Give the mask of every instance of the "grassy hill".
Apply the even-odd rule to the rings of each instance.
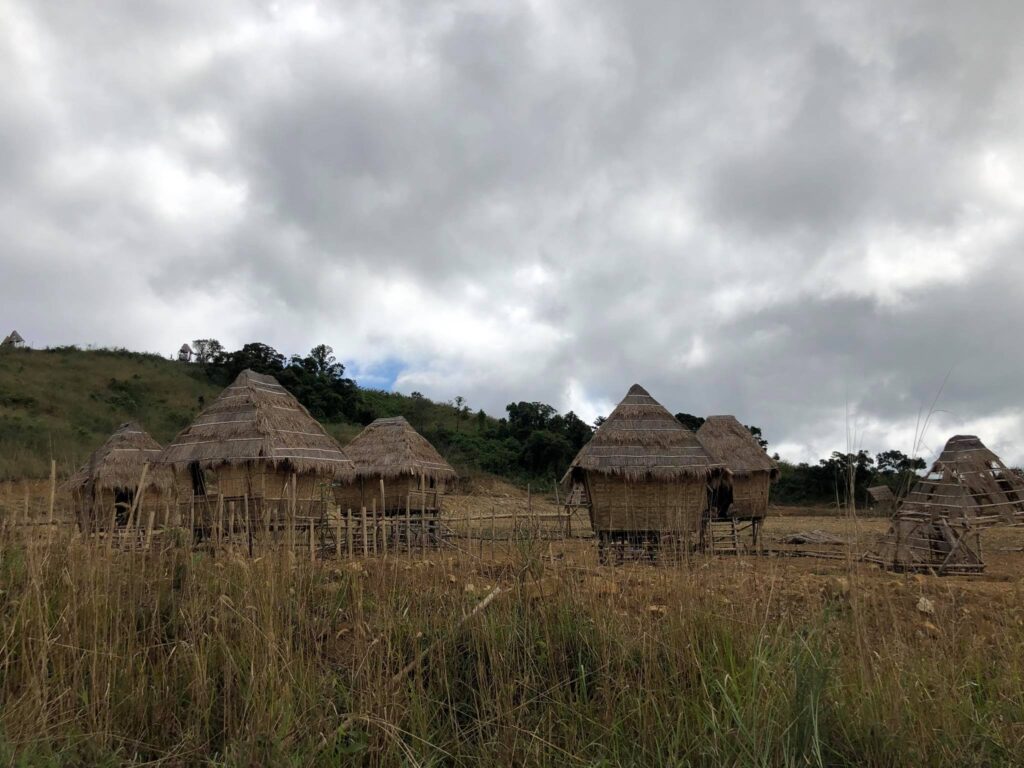
[[[202,366],[171,361],[157,355],[119,350],[85,350],[69,347],[44,350],[6,350],[0,353],[0,480],[48,476],[51,457],[56,459],[61,477],[76,467],[122,422],[137,419],[160,443],[165,445],[200,412],[199,397],[209,403],[219,394],[222,386],[212,383]],[[435,438],[451,434],[467,438],[469,432],[495,428],[495,419],[462,413],[450,405],[390,392],[361,389],[359,394],[367,420],[374,417],[403,415],[423,433]],[[362,422],[324,423],[327,430],[344,445],[362,429]],[[473,457],[457,450],[453,460],[467,469]]]

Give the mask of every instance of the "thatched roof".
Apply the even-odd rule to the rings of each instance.
[[[355,465],[357,477],[380,477],[387,479],[408,475],[418,477],[422,475],[439,482],[456,479],[455,471],[426,439],[420,435],[402,416],[390,418],[380,418],[371,423],[345,447],[345,452]]]
[[[875,504],[890,504],[895,500],[895,496],[891,488],[886,485],[880,485],[867,488],[867,493]]]
[[[958,435],[951,438],[927,475],[919,479],[906,497],[897,517],[923,517],[938,518],[1003,516],[1009,521],[1012,516],[1024,513],[1024,480],[1004,465],[1002,461],[975,436]]]
[[[12,330],[12,332],[0,342],[0,346],[12,346],[24,343],[24,339],[16,330]]]
[[[64,488],[71,491],[83,490],[91,479],[96,490],[134,489],[139,485],[144,464],[151,463],[146,475],[146,488],[167,492],[174,483],[169,468],[159,463],[162,447],[136,423],[130,422],[121,425],[102,446],[92,453],[88,461],[65,482]]]
[[[646,478],[668,480],[684,477],[705,477],[723,469],[720,463],[712,461],[693,433],[681,424],[641,386],[634,384],[623,399],[599,428],[592,439],[579,452],[573,461],[565,479],[576,469],[636,479]]]
[[[183,343],[179,350],[179,353],[183,353],[192,354],[193,350],[188,343]]]
[[[733,475],[747,475],[758,472],[767,472],[772,479],[777,479],[779,472],[777,464],[768,455],[748,429],[741,424],[733,415],[718,415],[708,417],[696,433],[698,440],[709,455],[718,462],[724,464]]]
[[[272,377],[246,370],[165,449],[163,461],[180,469],[194,462],[203,468],[265,462],[275,467],[282,467],[301,473],[319,473],[339,479],[352,479],[355,468],[338,444],[294,397]]]

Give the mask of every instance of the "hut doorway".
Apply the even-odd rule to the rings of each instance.
[[[133,489],[117,488],[114,492],[115,516],[116,525],[120,527],[127,525],[128,519],[134,500],[135,493]]]

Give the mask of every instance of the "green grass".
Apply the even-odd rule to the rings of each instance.
[[[198,398],[203,395],[209,403],[220,391],[208,383],[198,367],[172,362],[158,356],[114,350],[83,351],[71,348],[45,351],[25,350],[0,352],[0,479],[48,476],[51,457],[56,460],[63,475],[79,464],[123,421],[138,420],[160,443],[166,443],[198,414]]]
[[[48,477],[51,457],[57,461],[61,477],[70,473],[123,422],[135,419],[164,446],[199,413],[199,398],[210,404],[222,390],[209,382],[202,367],[168,360],[157,355],[117,350],[82,350],[71,347],[51,350],[9,350],[0,352],[0,480]],[[460,417],[453,406],[395,393],[361,389],[360,397],[374,417],[403,415],[425,434],[470,432],[478,428],[472,417]],[[359,423],[324,423],[325,430],[345,445],[363,428]]]

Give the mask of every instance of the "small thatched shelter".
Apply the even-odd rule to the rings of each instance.
[[[738,520],[761,520],[767,515],[770,485],[779,478],[779,470],[775,461],[770,458],[750,431],[731,415],[709,416],[695,434],[710,457],[728,470],[711,499],[712,512],[719,518],[732,518]]]
[[[683,426],[641,386],[635,383],[593,437],[577,454],[563,480],[569,487],[569,497],[589,507],[592,526],[599,537],[600,552],[611,541],[657,545],[667,538],[680,548],[695,544],[707,503],[707,486],[719,478],[724,468],[708,456],[693,432]]]
[[[891,513],[895,507],[896,497],[889,485],[879,485],[867,488],[867,492],[871,508],[883,512]]]
[[[918,481],[905,498],[895,516],[890,534],[895,544],[894,565],[899,568],[936,570],[941,573],[950,572],[979,571],[984,567],[978,533],[983,528],[998,525],[1018,525],[1024,522],[1024,480],[1011,470],[974,435],[958,435],[950,439],[928,474]]]
[[[11,330],[13,331],[0,342],[0,348],[12,348],[17,349],[24,348],[25,344],[25,339],[15,330]]]
[[[137,515],[158,511],[157,519],[165,521],[173,487],[173,478],[169,469],[159,463],[162,447],[136,423],[130,422],[121,425],[104,444],[93,452],[86,463],[65,482],[64,489],[72,494],[76,518],[81,530],[88,532],[123,526],[127,523],[134,505]],[[141,491],[142,495],[136,505],[136,497]]]
[[[346,454],[355,465],[356,482],[337,485],[335,496],[341,508],[357,511],[363,507],[372,508],[393,514],[404,510],[439,512],[443,496],[453,485],[457,477],[456,472],[431,444],[410,425],[403,416],[376,419],[345,447]]]
[[[194,355],[194,351],[188,343],[183,343],[178,352],[177,360],[180,362],[191,362]]]
[[[319,514],[334,482],[354,480],[354,467],[339,445],[294,397],[272,377],[245,370],[164,450],[163,461],[173,467],[181,499],[206,509],[227,502],[239,513],[245,508],[254,516],[265,511],[285,513],[292,499],[301,515]]]

